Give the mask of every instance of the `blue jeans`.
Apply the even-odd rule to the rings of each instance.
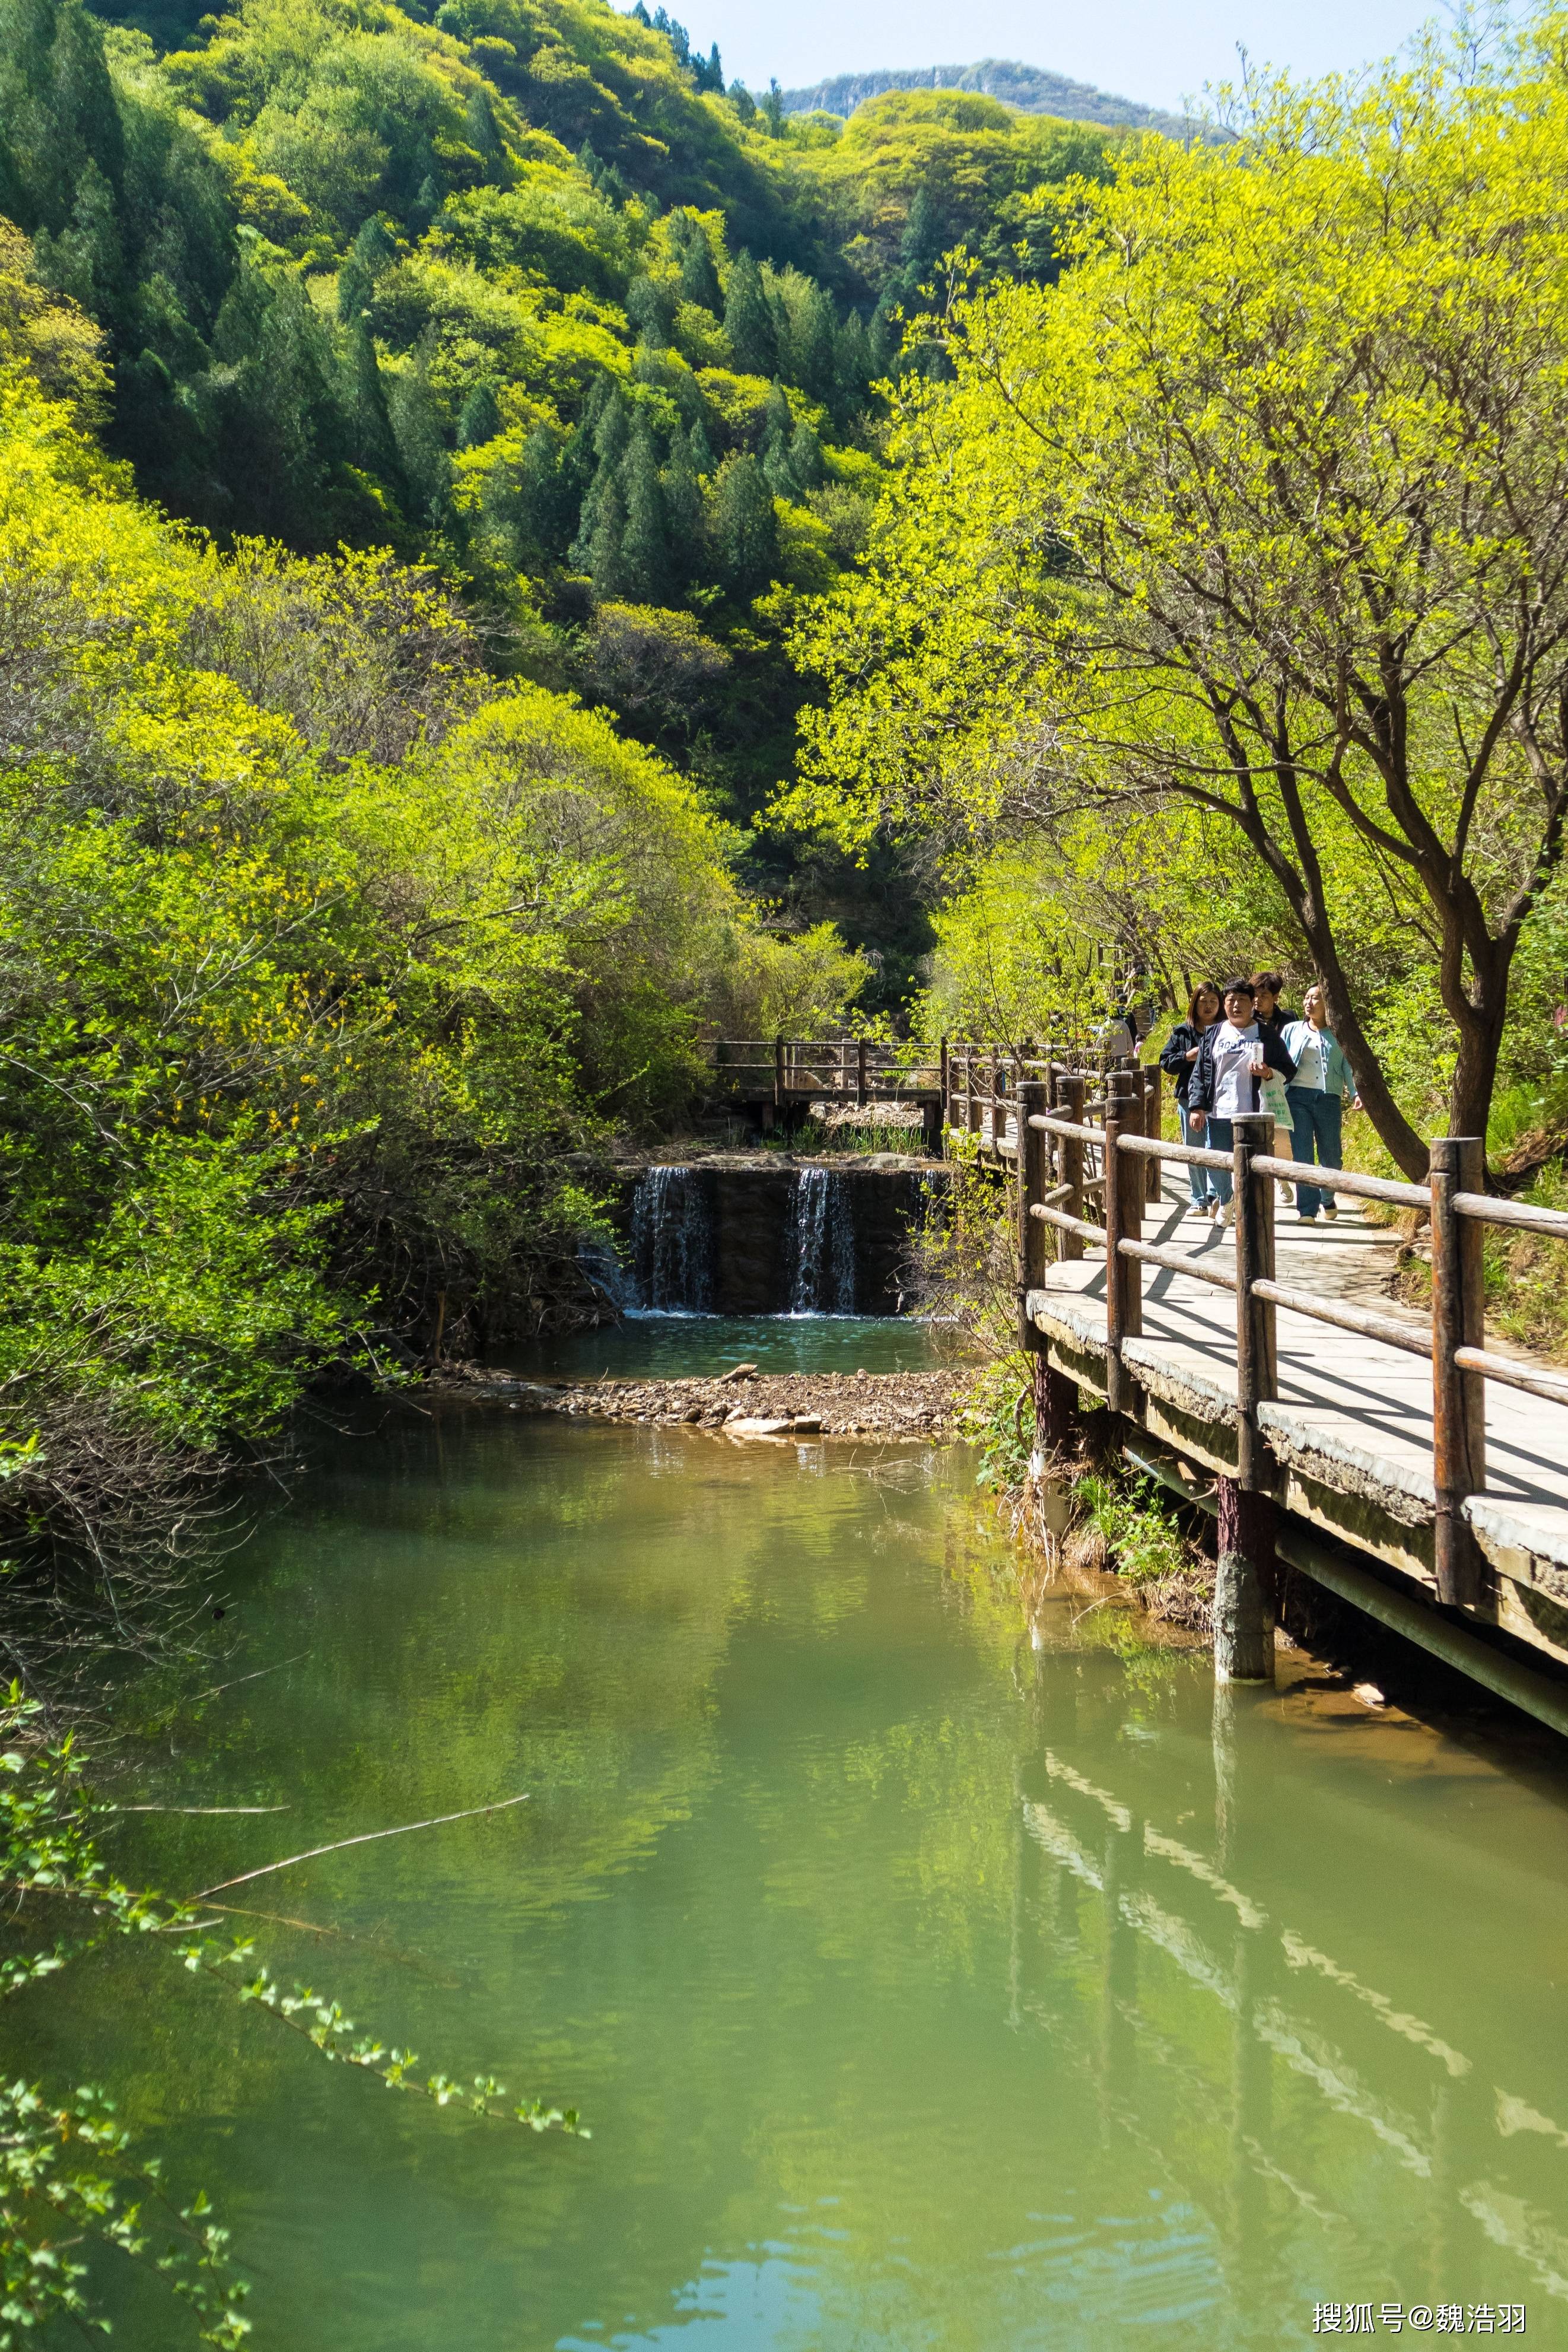
[[[1207,1118],[1203,1140],[1207,1148],[1228,1153],[1232,1151],[1234,1144],[1234,1128],[1232,1120],[1210,1114]],[[1233,1179],[1231,1167],[1206,1171],[1214,1189],[1214,1196],[1222,1203],[1228,1203],[1232,1198]]]
[[[1216,1189],[1216,1171],[1194,1163],[1189,1163],[1188,1170],[1191,1200],[1195,1206],[1203,1207],[1209,1200],[1222,1198]],[[1203,1147],[1207,1140],[1206,1127],[1193,1124],[1192,1116],[1183,1105],[1181,1118],[1183,1139],[1189,1144]]]
[[[1333,1169],[1341,1167],[1343,1099],[1339,1095],[1289,1085],[1286,1091],[1291,1115],[1292,1157],[1300,1163]],[[1298,1207],[1303,1215],[1316,1216],[1320,1206],[1334,1201],[1333,1189],[1301,1183],[1297,1190]]]

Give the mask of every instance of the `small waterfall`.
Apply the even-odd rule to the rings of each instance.
[[[662,1166],[648,1169],[636,1182],[632,1203],[632,1259],[637,1298],[643,1311],[706,1314],[712,1311],[716,1267],[711,1204],[700,1173],[692,1168]]]
[[[580,1238],[577,1250],[577,1261],[586,1281],[613,1318],[619,1318],[633,1302],[627,1271],[612,1247],[598,1239]]]
[[[789,1310],[795,1314],[854,1314],[856,1306],[856,1255],[850,1189],[843,1176],[820,1168],[808,1168],[799,1172],[794,1195],[793,1265]]]

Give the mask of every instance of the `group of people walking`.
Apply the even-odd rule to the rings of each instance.
[[[1186,1019],[1177,1024],[1159,1056],[1161,1066],[1174,1076],[1184,1140],[1228,1153],[1233,1144],[1235,1118],[1262,1112],[1290,1128],[1293,1160],[1328,1170],[1341,1167],[1343,1109],[1360,1108],[1354,1076],[1345,1054],[1328,1027],[1326,1002],[1321,984],[1307,989],[1299,1018],[1288,1014],[1281,1002],[1282,976],[1275,971],[1228,980],[1222,989],[1206,981],[1193,991]],[[1190,1165],[1190,1213],[1229,1223],[1234,1213],[1230,1170]],[[1294,1197],[1301,1221],[1334,1220],[1338,1210],[1333,1188],[1301,1183]]]

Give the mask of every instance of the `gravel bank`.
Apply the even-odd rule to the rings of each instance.
[[[932,1442],[950,1435],[954,1408],[962,1376],[957,1371],[788,1374],[733,1372],[725,1377],[660,1380],[602,1380],[543,1383],[510,1378],[477,1368],[452,1367],[423,1391],[512,1402],[526,1410],[632,1423],[706,1427],[737,1437],[820,1434],[825,1436],[874,1435]]]

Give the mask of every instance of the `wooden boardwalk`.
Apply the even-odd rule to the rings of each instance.
[[[1429,1359],[1280,1307],[1276,1314],[1277,1396],[1257,1404],[1257,1420],[1285,1477],[1281,1503],[1308,1522],[1368,1550],[1436,1596],[1431,1533],[1437,1503],[1433,1467],[1433,1386]],[[1486,1385],[1486,1484],[1463,1507],[1494,1576],[1475,1613],[1568,1662],[1568,1409],[1490,1382]],[[1238,1415],[1236,1307],[1230,1294],[1165,1267],[1151,1268],[1143,1286],[1141,1335],[1122,1341],[1138,1425],[1218,1473],[1235,1469]],[[1281,1211],[1277,1257],[1280,1280],[1325,1297],[1371,1299],[1389,1265],[1393,1243],[1346,1203],[1337,1224],[1291,1230],[1290,1210]],[[1028,1312],[1056,1362],[1105,1392],[1105,1264],[1086,1259],[1049,1265],[1043,1288],[1030,1293]],[[1171,1181],[1145,1223],[1145,1240],[1186,1248],[1200,1264],[1231,1256],[1232,1236],[1185,1216]],[[1377,1295],[1377,1311],[1425,1338],[1428,1319]]]

